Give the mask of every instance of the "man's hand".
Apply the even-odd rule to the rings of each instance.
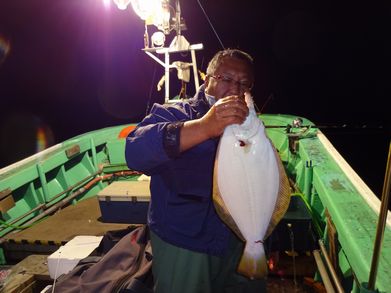
[[[233,124],[240,124],[244,122],[249,112],[249,110],[243,98],[236,95],[232,95],[218,100],[202,118],[188,121],[186,121],[181,129],[180,147],[180,151],[184,151],[208,139],[220,136],[223,132],[226,126]]]
[[[244,100],[244,98],[236,95],[232,95],[218,100],[204,116],[200,120],[200,124],[204,127],[202,127],[209,137],[215,137],[220,136],[223,132],[226,126],[233,124],[239,124],[243,123],[247,116],[249,112],[248,108]]]

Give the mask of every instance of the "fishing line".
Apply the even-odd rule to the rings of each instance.
[[[153,85],[154,83],[156,72],[156,64],[154,64],[154,67],[151,84],[148,98],[146,108],[145,116],[149,115],[148,114],[148,110],[149,111],[152,98]]]
[[[201,9],[204,14],[205,17],[209,23],[209,24],[211,27],[219,42],[223,50],[224,48],[225,50],[225,47],[222,42],[215,29],[202,5],[199,0],[197,0],[198,3]]]
[[[268,103],[273,99],[274,99],[274,95],[275,94],[271,93],[263,104],[260,110],[257,105],[254,102],[255,106],[255,107],[258,112],[258,113],[262,113],[263,110]]]
[[[199,68],[202,69],[204,65],[204,60],[205,60],[204,56],[202,56],[201,63]]]

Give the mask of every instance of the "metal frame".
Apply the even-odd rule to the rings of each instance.
[[[173,53],[187,52],[190,51],[191,55],[191,63],[188,65],[192,66],[194,79],[195,89],[197,91],[199,87],[199,82],[197,70],[197,65],[195,51],[203,49],[203,43],[191,45],[186,49],[179,49],[171,47],[155,48],[144,48],[143,51],[153,59],[165,68],[165,78],[164,76],[165,83],[165,101],[166,103],[170,102],[169,81],[170,83],[169,72],[170,68],[175,68],[175,66],[170,64],[170,54]],[[164,63],[160,58],[156,57],[159,55],[164,55]]]

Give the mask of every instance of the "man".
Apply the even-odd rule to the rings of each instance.
[[[150,113],[127,138],[126,147],[126,158],[129,168],[151,175],[151,200],[148,221],[150,227],[153,253],[153,273],[155,281],[155,293],[260,292],[265,290],[265,280],[252,281],[235,273],[242,250],[243,245],[216,214],[212,198],[212,188],[214,160],[220,136],[228,125],[242,123],[248,114],[248,109],[244,100],[244,93],[251,90],[254,81],[253,58],[241,50],[228,49],[219,52],[213,57],[208,66],[205,82],[194,98],[172,105],[154,105]]]

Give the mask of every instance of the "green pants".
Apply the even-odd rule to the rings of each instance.
[[[242,252],[243,245],[238,239],[233,239],[230,244],[229,251],[226,258],[221,258],[180,248],[172,245],[162,240],[155,234],[151,231],[151,239],[153,254],[153,273],[155,285],[155,293],[240,293],[250,293],[254,292],[259,293],[266,292],[266,284],[265,280],[251,280],[236,273],[236,269]]]

